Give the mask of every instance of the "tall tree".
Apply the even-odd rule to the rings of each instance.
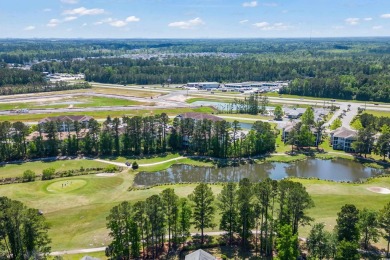
[[[278,120],[282,120],[283,115],[283,111],[281,105],[280,107],[279,105],[275,107],[274,114],[274,119],[280,121]]]
[[[158,251],[162,246],[164,240],[165,232],[165,219],[162,199],[157,195],[153,195],[146,199],[146,214],[149,218],[150,228],[150,241],[153,249],[152,252],[153,259],[157,259]]]
[[[19,259],[35,259],[41,256],[46,257],[51,250],[50,245],[51,240],[48,236],[49,227],[43,215],[39,214],[38,210],[34,209],[28,208],[18,201],[14,201],[6,197],[0,197],[0,248],[5,248],[6,258],[18,260]]]
[[[168,231],[168,242],[169,252],[171,248],[171,241],[172,235],[175,239],[173,240],[176,241],[177,234],[176,225],[176,224],[178,220],[178,203],[179,197],[175,194],[174,189],[169,188],[162,191],[161,196],[164,206],[164,212],[165,214]]]
[[[228,232],[229,244],[232,244],[234,232],[237,230],[238,213],[237,208],[238,204],[237,197],[237,187],[236,183],[229,182],[223,186],[222,192],[218,195],[218,202],[219,200],[218,206],[221,212],[220,229]]]
[[[254,220],[253,203],[252,199],[253,191],[252,183],[250,182],[248,178],[243,178],[245,179],[240,180],[238,189],[237,193],[238,207],[238,229],[241,239],[241,244],[244,249],[247,249],[248,245],[248,241],[251,236],[251,231],[254,226]]]
[[[308,125],[309,126],[314,124],[315,123],[314,118],[314,111],[312,107],[308,107],[310,108],[307,108],[301,117],[301,121],[304,125]]]
[[[180,238],[180,242],[184,243],[187,238],[190,234],[189,230],[190,230],[191,225],[192,211],[188,201],[186,198],[180,198],[179,203],[179,208],[178,227],[178,231]]]
[[[283,260],[287,260],[296,259],[298,255],[298,236],[296,233],[295,236],[292,232],[291,226],[287,225],[282,225],[278,233],[278,236],[276,240],[276,247],[277,251],[278,259]]]
[[[383,236],[387,242],[387,257],[390,257],[389,251],[390,243],[390,203],[389,201],[381,211],[380,209],[379,216],[379,226],[382,228],[383,232]]]
[[[358,225],[365,250],[366,248],[367,250],[371,240],[375,242],[378,242],[380,235],[380,233],[378,229],[378,213],[375,211],[364,208],[363,210],[359,212],[359,220]]]
[[[214,217],[215,209],[213,205],[214,195],[211,188],[205,183],[201,183],[197,186],[196,186],[192,194],[189,195],[189,199],[194,203],[193,208],[193,223],[196,229],[201,230],[201,244],[205,243],[204,242],[204,228],[214,228],[215,224],[213,221]]]
[[[332,240],[332,234],[329,232],[324,230],[325,224],[323,223],[318,223],[314,224],[307,238],[307,244],[308,250],[310,254],[314,259],[318,259],[331,258],[332,256],[332,243],[331,238]]]
[[[343,240],[357,243],[359,240],[359,230],[358,226],[359,218],[359,210],[354,206],[356,205],[349,204],[345,204],[341,209],[341,211],[337,213],[338,217],[336,221],[337,221],[337,225],[336,227],[338,238],[339,241],[343,241]]]

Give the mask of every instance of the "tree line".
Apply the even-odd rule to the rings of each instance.
[[[16,85],[37,84],[41,84],[45,83],[44,75],[40,72],[28,70],[17,69],[13,69],[5,67],[2,67],[0,63],[0,90],[3,86],[10,85]]]
[[[149,155],[167,152],[167,151],[188,153],[221,158],[250,156],[264,154],[274,151],[276,135],[270,123],[259,121],[255,122],[251,130],[246,133],[242,132],[238,121],[231,123],[225,121],[197,120],[190,118],[181,119],[176,116],[171,125],[167,114],[163,113],[158,115],[143,117],[139,116],[118,118],[108,118],[101,124],[92,118],[86,126],[76,121],[57,122],[51,121],[31,127],[21,122],[11,123],[7,121],[0,123],[0,161],[8,161],[29,158],[37,158],[62,155],[74,156],[80,154],[95,156],[123,155],[128,156]],[[38,131],[37,137],[32,140],[27,138],[32,131]],[[60,132],[64,123],[67,127],[67,132]]]
[[[387,249],[386,256],[389,257],[390,231],[390,201],[380,211],[376,211],[369,209],[358,210],[354,204],[345,204],[341,209],[336,220],[337,224],[332,232],[326,231],[324,223],[314,223],[307,239],[307,247],[310,255],[315,259],[347,259],[356,260],[361,259],[362,255],[366,259],[381,259],[381,256],[370,254],[371,242],[378,242],[381,235],[387,243]],[[359,254],[360,244],[365,251]]]
[[[49,226],[41,212],[39,210],[26,207],[21,202],[12,200],[6,197],[0,197],[0,259],[12,259],[16,260],[25,259],[38,259],[45,258],[49,254],[51,249],[50,245],[51,241],[48,235]]]
[[[283,243],[283,232],[287,230],[288,235],[297,237],[299,226],[308,224],[311,220],[304,212],[315,205],[303,185],[299,183],[287,180],[277,181],[267,179],[259,183],[252,183],[247,179],[243,179],[238,183],[228,183],[223,186],[221,193],[216,196],[209,185],[205,183],[198,184],[192,193],[186,198],[179,198],[171,188],[165,189],[158,195],[153,195],[144,201],[139,201],[133,204],[125,201],[111,209],[110,214],[107,218],[107,226],[113,239],[106,252],[111,258],[139,258],[142,252],[142,257],[156,259],[164,250],[164,244],[168,243],[168,252],[185,243],[190,234],[190,228],[193,227],[200,232],[200,245],[204,244],[207,238],[204,229],[216,227],[215,218],[216,210],[219,210],[221,217],[219,224],[220,230],[225,231],[224,242],[229,245],[238,245],[246,251],[254,246],[256,253],[265,256],[272,256],[274,249]],[[290,246],[298,253],[297,238]],[[279,246],[279,254],[288,249],[283,246]]]
[[[10,95],[30,93],[50,92],[57,91],[71,90],[80,89],[86,89],[91,88],[90,84],[86,82],[79,82],[71,83],[63,81],[58,81],[54,83],[47,83],[49,82],[41,83],[36,83],[24,85],[7,85],[0,87],[0,95]]]

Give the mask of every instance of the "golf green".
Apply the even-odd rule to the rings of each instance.
[[[46,187],[46,190],[51,193],[68,193],[82,188],[88,184],[86,180],[79,179],[75,179],[69,180],[63,180],[54,182],[50,184]]]

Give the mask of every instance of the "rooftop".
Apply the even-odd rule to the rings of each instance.
[[[179,115],[178,117],[181,117],[183,119],[187,118],[191,118],[195,120],[203,120],[205,119],[210,120],[215,122],[218,121],[223,121],[223,119],[219,117],[212,115],[203,113],[191,112],[187,112],[189,113],[184,113]]]
[[[210,254],[206,252],[201,249],[198,250],[192,253],[185,256],[185,260],[215,260],[216,258]]]
[[[59,122],[73,121],[71,122],[76,121],[81,122],[88,121],[93,118],[89,116],[78,115],[74,116],[75,115],[68,115],[70,116],[66,116],[48,117],[43,119],[39,121],[39,124],[44,123],[50,122],[54,122],[61,121]]]
[[[331,134],[334,137],[343,138],[347,138],[356,137],[357,133],[355,130],[352,130],[344,127],[340,127],[335,130],[332,131]]]

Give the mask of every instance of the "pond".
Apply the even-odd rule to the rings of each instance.
[[[292,163],[274,163],[269,162],[261,164],[248,164],[237,167],[213,168],[199,167],[187,165],[175,165],[168,169],[163,171],[153,172],[141,172],[137,174],[134,180],[134,186],[148,186],[165,183],[202,182],[237,182],[243,178],[247,178],[254,182],[260,181],[268,177],[272,179],[279,180],[288,177],[313,178],[317,178],[325,180],[342,181],[349,181],[353,182],[389,172],[385,170],[370,168],[352,160],[342,159],[323,160],[319,159],[308,159]]]

